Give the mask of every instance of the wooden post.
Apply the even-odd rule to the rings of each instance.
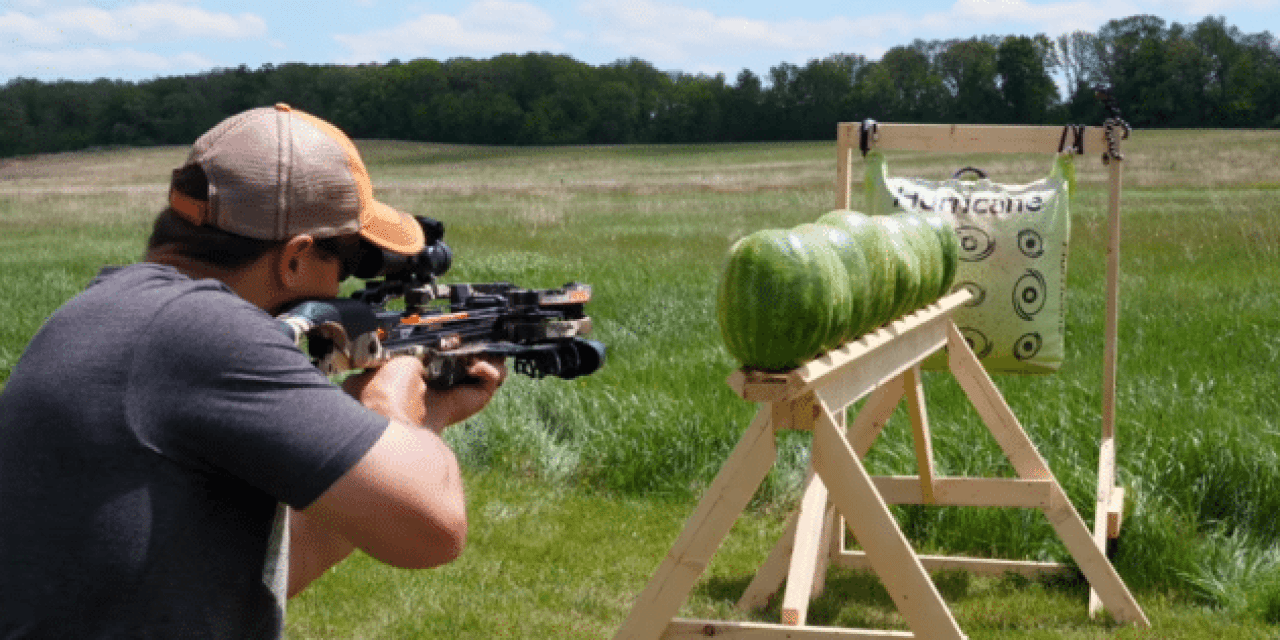
[[[851,204],[851,178],[853,151],[853,141],[858,133],[860,124],[856,123],[839,123],[837,127],[837,151],[836,192],[835,205],[836,209],[849,209]]]
[[[923,387],[923,382],[919,364],[905,372],[905,387],[909,418],[913,428],[913,436],[918,465],[919,486],[923,502],[927,504],[935,504],[932,440],[927,419]]]
[[[1093,537],[1095,544],[1105,551],[1107,539],[1112,530],[1118,535],[1120,511],[1113,512],[1113,508],[1123,509],[1123,500],[1114,500],[1116,453],[1115,424],[1118,357],[1119,281],[1121,224],[1120,205],[1122,159],[1113,157],[1108,162],[1109,174],[1108,239],[1106,255],[1107,269],[1105,321],[1104,337],[1102,420],[1099,455],[1099,467]],[[1089,612],[1092,617],[1102,609],[1102,602],[1096,591],[1091,590]]]

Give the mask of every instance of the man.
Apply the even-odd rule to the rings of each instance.
[[[351,141],[333,126],[308,114],[278,105],[233,115],[197,140],[185,165],[174,172],[169,207],[157,218],[144,263],[103,271],[86,290],[49,317],[16,364],[0,401],[0,638],[275,638],[282,632],[285,591],[295,594],[357,548],[395,567],[427,567],[449,562],[463,549],[467,525],[459,468],[440,431],[482,409],[507,375],[501,361],[477,360],[468,372],[478,381],[438,393],[425,387],[421,362],[405,357],[334,387],[285,336],[272,316],[303,299],[335,296],[360,240],[409,256],[423,249],[423,231],[413,218],[373,199],[370,179]]]

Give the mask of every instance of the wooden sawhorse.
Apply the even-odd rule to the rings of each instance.
[[[1016,567],[1017,562],[918,557],[893,518],[888,503],[1041,508],[1103,603],[1116,619],[1147,627],[1149,621],[1100,548],[1039,453],[949,317],[970,296],[963,290],[827,353],[787,373],[776,374],[739,370],[727,381],[743,399],[763,404],[615,636],[617,640],[696,638],[883,639],[956,639],[965,638],[927,573],[927,568]],[[813,430],[810,477],[798,510],[782,539],[760,569],[740,604],[754,605],[774,592],[784,577],[787,581],[781,624],[677,619],[677,611],[776,460],[775,432],[780,429]],[[1017,479],[935,477],[918,363],[945,346],[951,371],[1015,469]],[[829,558],[847,556],[866,564],[879,576],[911,632],[845,629],[805,626],[808,602],[821,587]],[[908,401],[920,470],[916,477],[871,477],[860,461],[903,396]],[[856,554],[828,546],[836,539],[835,512],[849,517],[844,521],[864,551]],[[872,395],[846,433],[843,420],[847,408],[868,394]]]

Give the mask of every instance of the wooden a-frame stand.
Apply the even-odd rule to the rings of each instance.
[[[951,313],[970,298],[969,292],[958,292],[781,375],[743,370],[731,374],[728,383],[744,400],[761,403],[760,409],[614,638],[623,640],[694,638],[883,639],[893,638],[956,639],[965,637],[925,570],[953,566],[1004,571],[1027,565],[1038,571],[1041,563],[917,557],[889,511],[889,503],[1040,508],[1105,606],[1119,620],[1149,627],[1145,616],[999,392],[951,320]],[[780,429],[812,430],[811,471],[798,512],[739,603],[749,606],[770,595],[786,577],[781,624],[678,619],[674,617],[723,540],[776,460],[775,432]],[[950,370],[1018,474],[1015,479],[938,477],[935,473],[918,363],[945,346]],[[829,560],[868,566],[880,577],[911,632],[845,629],[805,625],[808,601],[821,587]],[[902,398],[907,400],[919,466],[917,477],[870,477],[861,460]],[[865,551],[857,553],[844,551],[837,513],[849,516],[844,522]],[[846,433],[844,416],[849,405],[871,395]]]

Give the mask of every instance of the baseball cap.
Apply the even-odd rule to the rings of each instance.
[[[198,200],[171,186],[169,198],[172,209],[192,224],[215,227],[230,233],[263,240],[283,241],[304,233],[321,238],[357,233],[376,246],[404,255],[415,255],[423,249],[425,240],[421,225],[411,216],[374,199],[371,179],[352,141],[335,126],[315,116],[282,104],[252,109],[227,118],[196,140],[184,166],[198,163],[208,179],[208,200]]]

